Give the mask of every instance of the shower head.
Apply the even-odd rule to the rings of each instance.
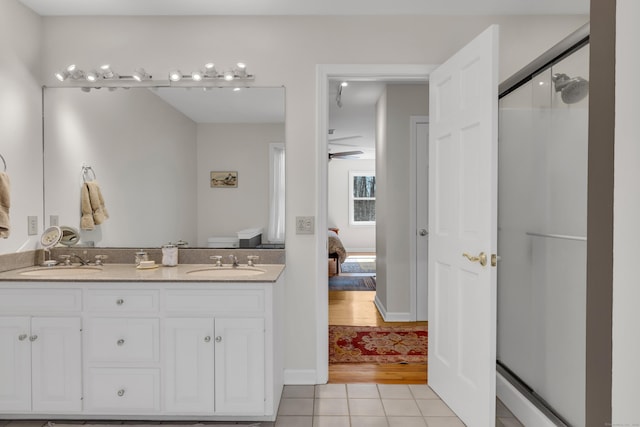
[[[589,81],[579,76],[571,78],[563,73],[553,74],[552,79],[554,83],[556,92],[561,92],[561,99],[567,104],[571,104],[579,102],[587,96],[589,87]]]

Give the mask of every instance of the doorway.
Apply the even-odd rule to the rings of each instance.
[[[328,150],[327,135],[329,130],[328,109],[330,81],[341,78],[346,80],[353,79],[372,80],[396,82],[419,81],[426,81],[431,70],[435,69],[435,66],[422,65],[322,65],[318,67],[317,80],[317,97],[319,105],[317,121],[318,155],[319,161],[317,173],[319,185],[319,193],[320,197],[316,213],[318,230],[327,230],[327,209],[328,191],[327,187],[328,173],[327,154]],[[323,262],[318,262],[318,281],[317,298],[318,306],[317,314],[318,320],[317,342],[319,350],[328,348],[328,303],[329,305],[327,271],[324,267]],[[328,378],[328,352],[322,352],[318,356],[317,372],[320,381],[326,382]],[[317,251],[326,259],[326,240],[318,239]]]

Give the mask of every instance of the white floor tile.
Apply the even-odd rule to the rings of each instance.
[[[423,416],[415,400],[411,399],[383,399],[382,400],[385,412],[388,417],[395,416]]]
[[[351,427],[388,427],[388,423],[386,417],[374,417],[360,416],[351,417]]]
[[[456,417],[424,417],[428,427],[465,427],[465,424],[461,420]]]
[[[378,387],[382,399],[412,399],[414,398],[408,386],[406,385],[384,384],[379,384]]]
[[[347,384],[347,394],[349,398],[372,398],[379,399],[380,395],[376,384]]]
[[[348,416],[315,416],[313,423],[313,427],[350,427],[350,420]]]
[[[455,416],[455,414],[443,401],[439,400],[429,399],[431,400],[416,400],[417,404],[421,411],[423,416]]]
[[[279,416],[282,415],[289,416],[293,415],[302,416],[312,416],[314,408],[314,399],[299,399],[282,399],[280,403],[278,414]]]
[[[347,397],[345,384],[324,384],[320,385],[315,385],[315,398],[345,398]]]
[[[282,397],[285,398],[315,398],[315,385],[288,385],[284,387]]]
[[[323,399],[315,399],[314,415],[320,416],[327,415],[332,416],[349,415],[349,411],[348,406],[347,399],[337,399],[325,398]]]
[[[427,385],[418,384],[414,385],[408,385],[415,399],[439,399],[439,396]]]
[[[313,423],[313,417],[309,416],[278,416],[278,417],[275,423],[275,427],[312,427]]]
[[[389,427],[426,427],[426,421],[421,417],[388,417]]]
[[[351,416],[380,416],[385,417],[385,412],[382,403],[380,399],[348,399],[349,407],[349,412]]]

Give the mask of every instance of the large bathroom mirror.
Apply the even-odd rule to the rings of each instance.
[[[262,243],[267,247],[279,247],[284,241],[284,176],[285,88],[232,88],[158,87],[119,89],[44,88],[44,189],[45,223],[71,226],[80,229],[81,243],[103,247],[158,247],[169,242],[185,241],[191,247],[230,246],[241,230],[262,229]],[[84,182],[94,180],[103,198],[108,219],[91,230],[81,227],[81,201]]]

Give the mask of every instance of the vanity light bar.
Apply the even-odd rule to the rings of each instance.
[[[85,72],[77,68],[75,64],[71,64],[63,70],[55,73],[56,78],[61,82],[69,80],[78,82],[85,81],[91,84],[95,84],[106,80],[117,81],[122,80],[138,82],[148,81],[153,78],[142,68],[138,68],[130,75],[120,75],[114,72],[108,64],[103,65],[95,69]],[[222,72],[217,71],[214,63],[206,63],[203,70],[196,70],[189,74],[183,74],[177,69],[171,70],[168,75],[168,80],[175,83],[183,80],[191,80],[192,82],[211,81],[223,81],[230,82],[235,80],[246,81],[250,81],[254,80],[255,76],[247,73],[246,64],[239,61],[233,68]]]

